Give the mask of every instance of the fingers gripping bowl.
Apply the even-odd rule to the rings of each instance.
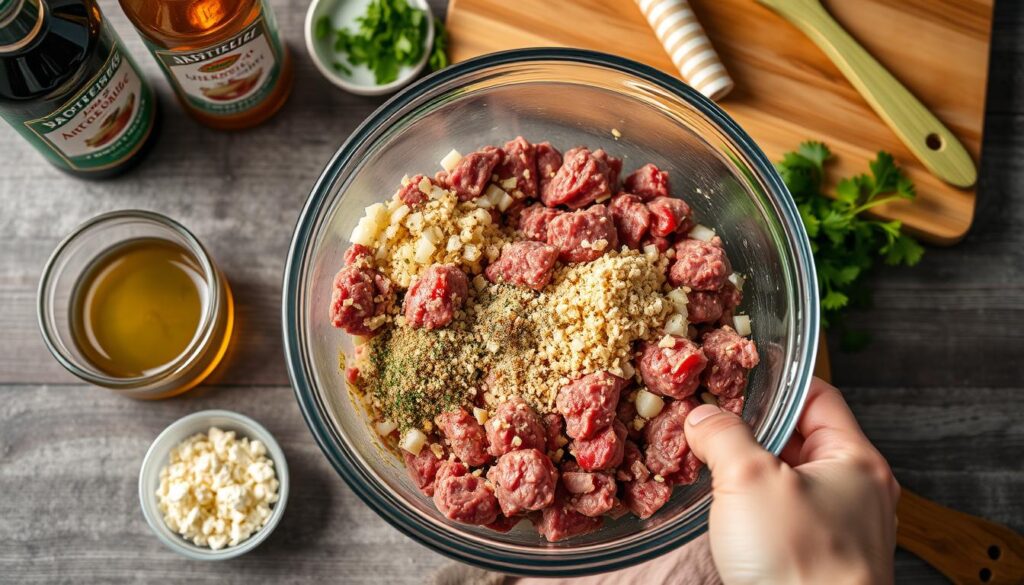
[[[761,362],[750,376],[744,415],[765,447],[778,453],[792,431],[811,377],[818,330],[815,280],[809,246],[791,199],[766,157],[723,112],[680,82],[634,62],[596,53],[572,50],[538,49],[495,54],[455,66],[417,84],[380,108],[337,153],[314,188],[296,228],[285,276],[283,311],[288,366],[300,405],[320,448],[355,492],[388,521],[420,542],[460,560],[506,572],[550,575],[580,574],[608,570],[636,563],[676,547],[703,532],[710,498],[706,473],[693,485],[675,490],[671,500],[647,521],[628,516],[606,523],[600,531],[548,544],[526,522],[505,534],[449,521],[418,491],[399,459],[383,448],[363,409],[355,406],[347,391],[338,353],[353,361],[354,340],[333,327],[324,313],[331,300],[333,276],[343,264],[349,237],[367,205],[388,200],[402,175],[432,171],[453,146],[467,152],[486,144],[500,144],[518,134],[565,148],[583,144],[622,157],[628,171],[650,162],[671,173],[673,193],[684,197],[703,224],[714,226],[724,242],[734,269],[747,277],[743,310],[750,316]]]

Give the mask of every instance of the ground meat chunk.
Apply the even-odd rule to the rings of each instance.
[[[429,497],[434,496],[434,483],[438,471],[446,459],[438,458],[428,446],[424,446],[418,455],[414,455],[406,451],[402,451],[405,464],[411,478],[418,488]]]
[[[551,219],[548,228],[548,243],[558,248],[559,252],[558,258],[564,262],[588,262],[596,259],[607,251],[616,249],[618,245],[617,233],[612,217],[604,205],[595,205],[586,209],[560,215]]]
[[[523,210],[520,215],[518,225],[518,229],[524,234],[527,239],[543,242],[547,242],[548,238],[548,226],[553,219],[565,213],[564,211],[558,209],[546,207],[541,204],[536,204],[528,207]]]
[[[687,294],[687,321],[692,324],[712,323],[718,321],[723,316],[723,307],[721,295],[716,292],[702,291],[692,291]]]
[[[496,147],[488,146],[478,151],[468,154],[461,159],[450,172],[447,179],[447,184],[452,193],[456,195],[460,201],[471,200],[481,196],[487,184],[491,179],[495,168],[504,157],[504,152]]]
[[[436,418],[437,422],[449,444],[451,450],[462,462],[472,467],[482,466],[492,460],[488,450],[486,433],[483,426],[472,416],[463,409],[459,409],[443,413]]]
[[[700,375],[709,361],[701,350],[693,341],[681,337],[671,336],[672,345],[665,347],[663,341],[644,343],[639,365],[640,374],[649,391],[661,395],[679,399],[688,397],[695,392],[700,382]]]
[[[705,334],[702,339],[702,348],[709,362],[703,376],[703,383],[711,393],[723,398],[734,398],[743,394],[746,387],[748,371],[758,364],[759,356],[754,342],[740,336],[728,325]]]
[[[718,398],[718,406],[724,410],[731,412],[741,417],[745,404],[745,396],[741,394],[741,395],[731,398]]]
[[[387,310],[393,305],[395,293],[391,281],[377,270],[363,266],[352,265],[341,269],[334,278],[329,315],[332,325],[342,329],[353,335],[371,335],[379,331],[379,326],[374,328],[374,318],[386,314]]]
[[[634,401],[629,401],[624,392],[617,408],[617,419],[624,425],[627,430],[627,435],[630,439],[637,440],[642,436],[641,431],[635,428],[634,422],[638,415]]]
[[[619,420],[614,420],[611,425],[606,427],[589,439],[575,439],[570,447],[570,451],[575,457],[580,468],[587,471],[595,471],[613,469],[621,463],[623,457],[625,440],[627,433],[625,426]]]
[[[639,249],[643,240],[651,226],[651,212],[638,196],[626,193],[622,193],[612,198],[609,207],[617,233],[620,242],[634,249]]]
[[[344,266],[350,266],[364,259],[369,259],[372,255],[373,251],[369,247],[359,244],[352,244],[344,253]]]
[[[484,479],[469,473],[465,465],[459,461],[449,460],[443,463],[436,476],[433,499],[436,507],[444,516],[451,520],[472,525],[488,525],[496,522],[500,510],[497,498],[487,486]]]
[[[687,232],[692,228],[692,224],[689,220],[692,212],[688,204],[681,199],[669,197],[657,197],[646,203],[651,215],[650,233],[657,237],[668,237],[674,233]]]
[[[722,314],[719,323],[723,325],[732,325],[736,308],[742,303],[743,295],[741,291],[734,285],[731,282],[727,281],[719,293],[719,298],[723,308]]]
[[[662,412],[648,422],[644,429],[644,436],[646,441],[645,456],[646,467],[653,473],[660,475],[664,478],[682,469],[689,449],[684,432],[684,425],[686,417],[697,404],[691,399],[673,401],[666,405]]]
[[[538,182],[538,194],[542,194],[546,188],[547,184],[553,179],[563,162],[562,156],[560,152],[552,146],[549,142],[545,141],[536,145],[536,158]]]
[[[622,482],[622,496],[623,502],[633,514],[641,519],[645,519],[651,516],[668,502],[671,497],[672,487],[666,483],[655,480],[643,461],[638,447],[631,441],[627,441],[625,451],[624,461],[617,474],[618,479]]]
[[[488,472],[487,477],[495,486],[495,493],[503,514],[510,517],[528,511],[540,510],[547,507],[553,502],[559,474],[546,455],[535,449],[524,449],[507,453],[499,458],[496,465],[492,466]]]
[[[672,486],[679,485],[690,485],[694,483],[698,480],[700,472],[704,465],[696,456],[691,449],[683,458],[679,470],[666,474],[663,478],[665,482]]]
[[[567,508],[587,516],[596,517],[609,513],[618,503],[616,496],[618,486],[613,476],[608,473],[594,473],[582,471],[575,462],[568,462],[562,466],[561,475],[562,486],[567,494]]]
[[[404,311],[405,317],[410,326],[434,329],[449,325],[468,294],[468,278],[460,268],[450,265],[435,264],[429,266],[408,290],[404,303]]]
[[[410,178],[407,183],[400,188],[397,193],[397,197],[404,203],[410,207],[429,200],[429,192],[433,184],[430,179],[421,174],[419,174]]]
[[[601,157],[584,147],[577,147],[567,152],[561,166],[542,192],[542,202],[549,207],[565,205],[573,209],[577,209],[611,196],[613,192],[609,175],[615,172],[615,168],[611,161],[618,161],[602,153]]]
[[[566,431],[569,437],[580,439],[591,438],[599,431],[611,424],[615,417],[620,393],[626,381],[607,372],[596,372],[577,379],[562,387],[557,395],[556,402],[557,411],[565,417]]]
[[[489,452],[497,458],[509,452],[521,449],[536,449],[542,452],[546,451],[547,438],[544,426],[535,411],[520,396],[516,396],[498,406],[485,424],[489,445]]]
[[[601,148],[593,152],[593,157],[597,162],[601,171],[607,178],[611,194],[617,193],[619,188],[619,179],[622,169],[622,160],[616,157],[610,155]]]
[[[554,452],[565,445],[567,441],[563,435],[564,431],[564,419],[560,414],[554,413],[550,413],[543,416],[543,424],[545,428],[546,440],[546,449],[550,452]]]
[[[599,529],[603,522],[603,517],[589,517],[569,508],[567,495],[564,488],[560,488],[552,505],[542,510],[541,514],[534,516],[532,519],[539,533],[545,537],[548,541],[553,542],[589,533]]]
[[[531,241],[518,241],[504,247],[498,260],[487,267],[485,274],[489,281],[496,284],[504,283],[519,286],[525,286],[534,290],[542,290],[550,281],[559,250],[555,247],[544,243]]]
[[[522,135],[506,143],[503,149],[504,157],[495,170],[500,182],[513,178],[517,179],[515,187],[507,190],[517,199],[526,198],[533,198],[537,196],[537,165],[536,148],[522,137]]]
[[[624,189],[639,196],[646,201],[659,197],[666,197],[670,196],[669,176],[667,172],[660,170],[656,165],[649,163],[630,174],[624,181]]]
[[[675,243],[676,259],[670,269],[668,277],[670,283],[677,287],[686,286],[694,290],[705,291],[717,291],[721,289],[732,271],[731,266],[719,238],[715,237],[709,242],[693,239],[684,239]]]

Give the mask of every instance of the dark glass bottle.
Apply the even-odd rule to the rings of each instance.
[[[155,136],[157,97],[116,34],[106,23],[95,0],[0,0],[0,115],[54,165],[74,175],[89,178],[101,178],[118,174],[140,159]]]

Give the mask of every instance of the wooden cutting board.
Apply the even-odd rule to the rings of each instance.
[[[736,89],[719,104],[746,129],[774,161],[806,139],[825,141],[838,157],[833,166],[833,176],[846,176],[867,171],[867,163],[879,148],[893,153],[917,185],[918,199],[878,208],[878,216],[901,220],[914,233],[931,243],[949,245],[963,238],[972,223],[976,192],[957,189],[932,176],[887,127],[829,60],[802,33],[768,9],[751,0],[689,0],[736,83]],[[975,160],[979,161],[987,83],[993,0],[825,0],[825,4],[834,17],[958,136]],[[491,52],[521,47],[564,46],[605,51],[640,61],[678,77],[677,72],[633,0],[626,0],[450,0],[447,21],[453,62]]]

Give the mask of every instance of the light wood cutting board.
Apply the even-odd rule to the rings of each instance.
[[[773,160],[808,138],[826,142],[838,157],[833,166],[833,176],[846,176],[867,171],[867,162],[880,149],[892,152],[918,186],[918,199],[878,208],[879,216],[901,220],[914,233],[930,243],[949,245],[964,237],[973,219],[976,192],[957,189],[940,181],[925,170],[828,59],[794,27],[754,0],[689,0],[736,83],[736,89],[719,104],[745,128]],[[987,81],[993,0],[825,0],[825,5],[838,21],[940,118],[961,140],[974,159],[979,163]],[[563,46],[600,50],[631,58],[679,76],[633,0],[451,0],[447,20],[452,60],[459,61],[490,52],[522,47]]]

